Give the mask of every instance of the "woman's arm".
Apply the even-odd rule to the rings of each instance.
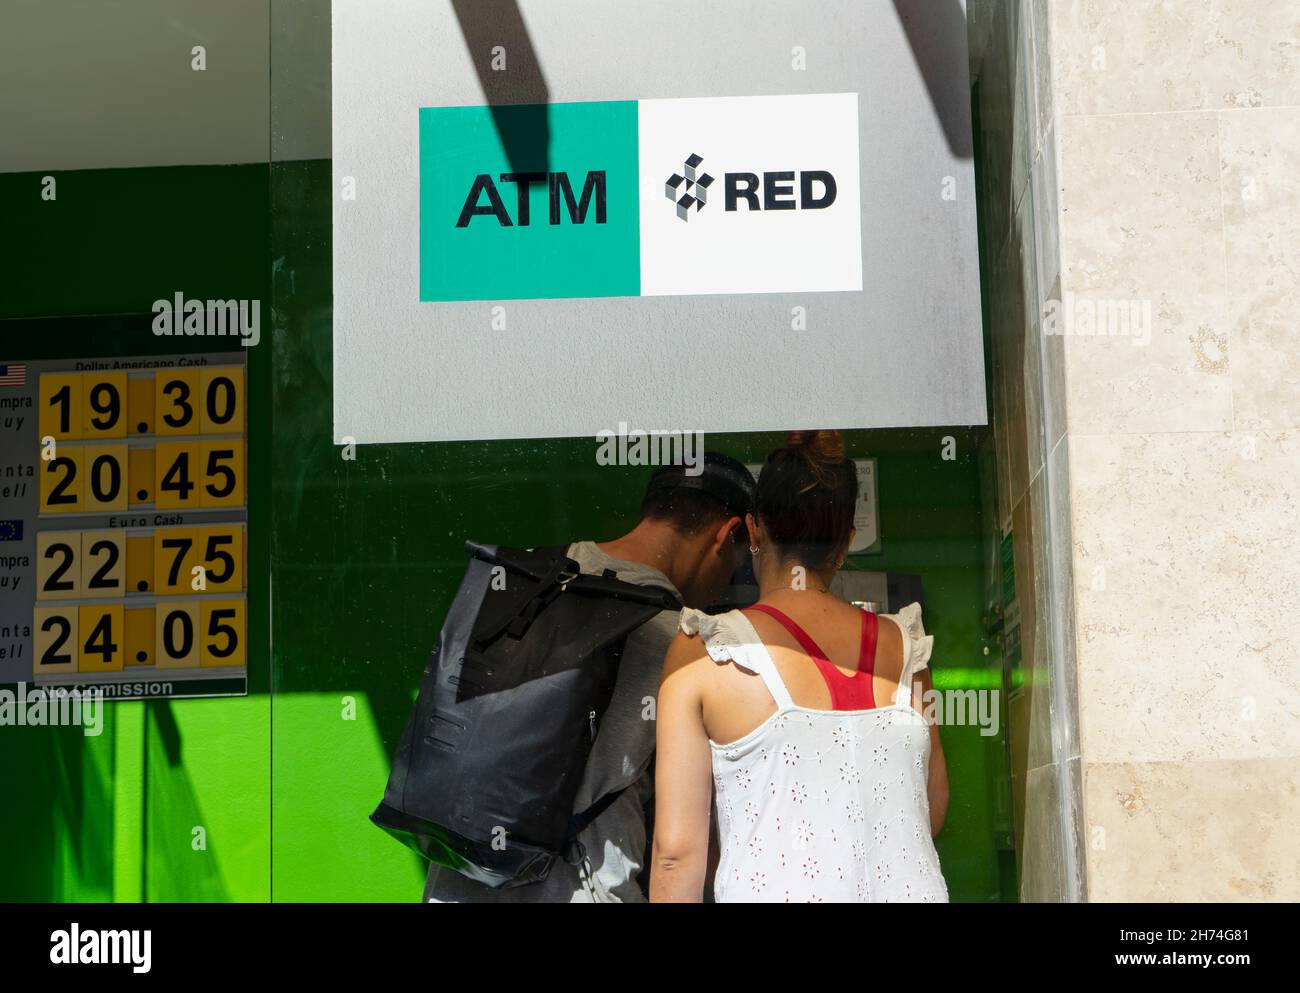
[[[928,796],[932,837],[937,835],[944,824],[949,801],[949,784],[945,758],[937,722],[929,721],[931,750],[928,773]],[[914,679],[914,692],[920,687],[920,712],[925,715],[925,706],[933,697],[932,672],[927,668]]]
[[[679,632],[667,652],[657,705],[656,811],[650,896],[652,902],[701,902],[708,863],[712,778],[710,746],[703,722],[699,681],[701,666],[708,663],[701,641]]]

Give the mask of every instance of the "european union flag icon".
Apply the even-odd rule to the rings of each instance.
[[[23,521],[19,519],[12,520],[0,520],[0,541],[14,541],[23,539]]]

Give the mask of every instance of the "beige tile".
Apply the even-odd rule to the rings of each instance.
[[[1249,430],[1300,427],[1300,268],[1300,108],[1225,112],[1218,115],[1221,148],[1232,388],[1236,428]]]
[[[1069,431],[1090,433],[1229,429],[1233,413],[1228,361],[1217,128],[1214,114],[1063,119],[1060,171],[1063,312],[1076,315],[1064,342]],[[1139,308],[1131,321],[1130,304]]]
[[[1061,114],[1109,114],[1290,105],[1300,104],[1300,0],[1059,0],[1054,4],[1052,26],[1056,97]]]
[[[1273,759],[1123,764],[1088,764],[1085,768],[1086,826],[1089,900],[1099,901],[1176,901],[1180,902],[1293,901],[1300,899],[1300,847],[1296,842],[1296,824],[1300,819],[1300,759],[1293,756]]]
[[[1300,623],[1300,432],[1248,437],[1223,433],[1068,436],[1071,495],[1081,753],[1087,762],[1164,761],[1300,755],[1300,668],[1295,665]]]

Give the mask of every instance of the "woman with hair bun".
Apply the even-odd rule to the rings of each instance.
[[[851,544],[858,478],[837,431],[798,431],[768,457],[758,479],[754,510],[746,519],[761,599],[751,608],[714,615],[687,608],[666,658],[657,711],[656,817],[651,887],[653,901],[700,901],[708,869],[711,804],[716,803],[720,859],[713,882],[716,901],[947,901],[947,891],[932,838],[942,825],[948,800],[947,773],[937,729],[921,714],[922,699],[932,686],[927,666],[934,640],[924,632],[918,603],[879,617],[839,599],[828,589]]]

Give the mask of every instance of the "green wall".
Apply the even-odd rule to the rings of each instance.
[[[106,704],[103,734],[86,738],[79,728],[0,727],[0,794],[7,802],[0,819],[0,849],[8,853],[0,872],[0,900],[268,900],[271,894],[270,799],[270,665],[266,652],[249,651],[249,696],[235,699],[180,701],[117,701]],[[158,338],[149,331],[150,303],[180,290],[188,296],[262,299],[270,300],[268,166],[128,169],[57,173],[57,200],[41,200],[41,174],[0,174],[0,195],[6,235],[0,244],[0,361],[68,356],[104,356],[214,350],[211,340]],[[249,356],[249,644],[268,643],[267,607],[270,404],[269,353],[255,348]],[[194,849],[193,828],[206,831],[206,849]],[[92,320],[66,315],[123,315]]]
[[[0,899],[297,900],[409,900],[418,898],[423,871],[416,857],[368,823],[427,655],[464,565],[463,538],[521,545],[613,536],[631,523],[648,470],[596,467],[592,440],[363,446],[349,462],[331,442],[331,380],[329,162],[263,166],[99,171],[61,174],[57,209],[39,201],[37,175],[0,176],[0,196],[21,235],[0,246],[0,271],[7,275],[0,316],[146,311],[151,300],[175,291],[263,300],[263,339],[250,360],[250,593],[250,644],[270,645],[270,654],[250,652],[251,693],[246,699],[111,704],[105,735],[91,740],[70,729],[0,729],[0,788],[26,816],[0,819],[0,846],[26,854],[0,882]],[[882,554],[858,559],[864,568],[921,573],[926,584],[928,629],[936,635],[936,683],[941,686],[981,685],[997,676],[997,657],[983,657],[984,590],[978,449],[983,433],[963,430],[852,432],[850,450],[879,457]],[[1015,899],[997,840],[1006,830],[997,791],[1005,776],[1002,736],[983,738],[974,727],[943,729],[954,799],[938,845],[953,900]],[[33,337],[31,325],[0,324],[7,355],[162,351],[127,320],[117,340],[65,340],[62,323]],[[780,435],[710,436],[709,444],[749,461],[762,458]],[[207,827],[208,851],[191,851],[191,828]],[[941,438],[957,438],[957,460],[940,459]]]

